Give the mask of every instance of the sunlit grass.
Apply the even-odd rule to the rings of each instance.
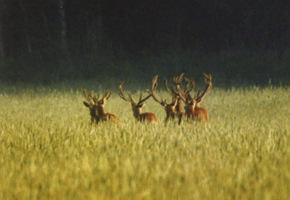
[[[72,84],[65,83],[47,87],[25,86],[3,87],[0,96],[0,155],[0,199],[288,199],[290,195],[290,103],[289,105],[290,93],[287,88],[275,88],[269,87],[262,89],[257,87],[226,90],[214,88],[201,104],[210,113],[210,122],[206,124],[189,123],[185,121],[179,127],[175,121],[164,127],[165,110],[159,104],[150,99],[146,104],[144,111],[155,113],[159,121],[156,125],[135,123],[130,104],[120,99],[115,91],[107,103],[106,111],[117,115],[121,121],[120,125],[105,123],[91,127],[89,112],[82,102],[84,98],[81,89],[93,90],[97,93],[101,93],[108,89],[98,85],[94,87],[89,81]],[[171,99],[166,92],[160,91],[157,95],[163,98]],[[138,99],[140,92],[133,93],[133,98]]]

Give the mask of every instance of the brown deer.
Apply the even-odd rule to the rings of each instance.
[[[120,83],[119,84],[119,91],[120,89],[119,95],[122,99],[131,103],[133,114],[137,121],[144,122],[155,123],[156,121],[156,116],[152,113],[142,113],[142,109],[144,106],[145,105],[144,102],[151,97],[151,94],[150,94],[146,97],[143,100],[142,98],[142,94],[141,92],[140,97],[138,103],[135,103],[135,102],[132,98],[130,94],[129,95],[128,94],[129,98],[126,97],[123,91],[122,86],[124,82],[124,81]]]
[[[182,112],[182,106],[183,102],[177,90],[177,85],[180,85],[182,81],[184,73],[183,73],[179,76],[173,77],[173,81],[174,85],[171,89],[169,89],[167,83],[167,79],[165,82],[165,88],[167,92],[171,95],[173,99],[177,99],[177,104],[175,108],[175,115],[177,115],[179,120],[179,125],[180,125],[182,118],[186,116],[186,114]],[[188,88],[190,81],[189,79],[185,77],[186,84],[184,89],[183,94],[188,94],[192,91],[194,86],[194,82],[192,81],[191,80],[192,86],[189,90]]]
[[[193,97],[189,94],[191,93],[185,93],[181,91],[179,85],[176,86],[178,92],[181,99],[185,102],[186,106],[185,108],[186,110],[187,119],[191,119],[199,121],[199,122],[203,120],[203,121],[208,122],[209,120],[209,116],[207,112],[204,108],[199,107],[199,105],[202,101],[205,96],[212,88],[212,78],[210,74],[208,75],[204,73],[203,72],[204,78],[204,80],[207,86],[203,93],[201,94],[200,95],[201,91],[199,90],[198,94]]]
[[[167,103],[166,100],[158,100],[154,93],[158,85],[157,81],[158,77],[158,75],[155,75],[152,80],[151,91],[148,91],[152,96],[154,100],[160,104],[161,105],[165,107],[166,115],[165,122],[165,126],[169,119],[174,119],[175,117],[175,108],[177,104],[178,100],[177,98],[173,98],[172,101],[172,103]],[[181,119],[180,120],[181,122]]]
[[[99,93],[97,97],[92,95],[91,91],[88,96],[85,89],[84,91],[84,95],[86,98],[88,102],[84,101],[84,105],[90,109],[91,120],[91,124],[92,123],[96,122],[97,125],[99,122],[108,121],[116,123],[120,123],[119,119],[113,114],[109,113],[105,113],[104,107],[106,103],[106,99],[107,100],[111,97],[112,93],[112,92],[107,91],[101,100],[98,100],[99,96]],[[92,98],[93,102],[91,100]]]

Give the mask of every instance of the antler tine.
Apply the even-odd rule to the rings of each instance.
[[[119,88],[120,92],[118,93],[120,97],[126,101],[130,102],[131,103],[135,104],[135,103],[131,97],[129,93],[129,95],[130,99],[127,98],[124,93],[122,89],[122,86],[124,82],[125,81],[119,83]]]
[[[167,84],[167,80],[165,80],[165,88],[167,92],[171,95],[174,95],[170,89],[169,89]]]
[[[89,103],[89,104],[93,105],[92,101],[91,100],[87,94],[86,90],[83,91],[84,95]],[[91,94],[91,93],[90,92],[90,94]]]
[[[201,90],[199,89],[197,94],[196,95],[197,97],[200,96]]]
[[[151,89],[155,88],[156,90],[158,83],[157,84],[158,76],[157,74],[156,76],[154,76],[152,80]]]
[[[136,104],[131,95],[129,94],[128,95],[131,103],[134,102],[132,103]]]
[[[171,91],[171,95],[174,97],[179,95],[177,91],[176,90],[176,86],[181,84],[183,77],[184,73],[181,73],[181,75],[173,77],[173,83],[176,85],[172,86]]]
[[[103,99],[104,98],[108,95],[109,91],[107,90],[105,94],[103,95]]]
[[[212,80],[211,74],[207,75],[208,74],[203,73],[204,77],[205,75],[204,79],[206,84],[212,86],[212,81],[211,78]]]
[[[107,91],[103,97],[106,97],[107,100],[111,97],[112,93],[111,91],[107,90]]]
[[[156,96],[154,95],[154,91],[155,91],[158,85],[157,81],[158,77],[158,75],[157,75],[153,77],[151,87],[151,93],[150,93],[156,102],[157,102],[161,104],[162,104],[162,101],[158,100]],[[165,81],[166,89],[169,93],[171,92],[167,90],[169,90],[167,87],[167,81]]]
[[[181,75],[177,77],[176,76],[176,80],[175,84],[180,84],[182,81],[184,74],[185,73],[181,73]]]
[[[184,97],[185,95],[181,90],[179,86],[180,85],[176,85],[176,87],[178,94],[180,98],[181,100],[182,98],[182,101],[186,102],[186,98]]]
[[[191,79],[185,77],[186,83],[185,90],[184,88],[184,93],[188,94],[193,90],[194,86],[195,85],[193,80],[189,80]],[[190,89],[188,91],[188,88],[190,81],[192,85]]]
[[[94,95],[93,97],[92,92],[90,92],[89,95],[90,98],[93,99],[94,103],[97,104],[98,103],[99,95],[99,93],[97,97]]]
[[[140,93],[139,102],[141,102],[142,96],[142,92]]]
[[[142,98],[142,94],[141,92],[139,100],[138,105],[141,104],[152,96],[152,94],[150,94],[146,97],[143,99]]]
[[[208,75],[204,73],[203,72],[204,78],[205,83],[207,86],[203,93],[200,95],[200,89],[196,98],[196,101],[200,103],[206,94],[211,90],[212,86],[212,79],[211,74]]]
[[[185,87],[184,92],[185,94],[189,85],[189,79],[185,77],[186,84]]]
[[[181,83],[183,78],[184,73],[180,73],[182,74],[179,76],[174,76],[173,79],[173,83],[176,85]]]

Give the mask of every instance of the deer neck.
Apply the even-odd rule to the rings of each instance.
[[[200,102],[196,102],[195,107],[196,108],[201,108],[199,106]]]
[[[165,109],[167,114],[167,115],[171,115],[175,113],[175,107],[171,105],[167,105]]]
[[[98,110],[98,114],[102,116],[105,115],[104,106],[105,105],[98,105],[97,110]]]
[[[178,114],[179,113],[182,111],[182,101],[180,98],[177,103],[177,106],[175,108]]]
[[[98,112],[96,107],[95,106],[91,108],[90,109],[90,114],[92,118],[94,118],[98,116]]]
[[[141,114],[141,108],[139,107],[134,107],[133,110],[133,114],[135,118],[138,118]]]
[[[195,109],[194,105],[187,105],[187,109],[186,110],[187,114],[194,114],[195,113]]]

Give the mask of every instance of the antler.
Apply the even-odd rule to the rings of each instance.
[[[107,100],[111,97],[112,93],[111,91],[107,91],[103,96],[101,100],[98,100],[100,95],[101,94],[98,94],[97,98],[95,94],[94,97],[90,91],[89,96],[92,100],[93,98],[94,103],[97,104],[101,104],[101,103],[105,104],[106,100]]]
[[[151,97],[151,94],[150,94],[146,97],[143,99],[142,98],[142,92],[140,95],[139,102],[136,104],[130,94],[128,94],[129,98],[129,99],[126,97],[122,89],[122,86],[124,82],[125,81],[119,83],[119,88],[120,92],[118,93],[120,97],[126,101],[127,101],[135,105],[139,105],[143,103],[145,101]]]
[[[122,89],[122,86],[124,82],[125,81],[119,83],[119,88],[120,92],[118,93],[120,97],[126,101],[131,102],[129,103],[135,104],[135,103],[129,94],[129,97],[130,99],[127,98],[124,93]]]
[[[179,85],[176,86],[177,90],[177,91],[181,100],[187,104],[193,103],[195,101],[196,97],[196,94],[193,98],[190,94],[190,93],[193,88],[193,86],[192,87],[191,89],[185,92],[184,92],[180,89]],[[194,85],[194,82],[192,81],[191,80],[192,84],[193,85]]]
[[[92,95],[90,91],[89,96],[87,94],[86,90],[83,91],[84,95],[91,106],[92,104],[93,106],[93,103],[90,98],[91,97],[92,99]]]
[[[169,89],[167,84],[167,80],[165,80],[165,85],[166,91],[174,97],[178,96],[178,92],[176,90],[176,85],[180,85],[180,84],[182,81],[184,73],[180,73],[182,74],[179,76],[174,76],[173,79],[173,83],[175,84],[175,88],[174,85],[171,90]]]
[[[111,97],[112,93],[113,92],[106,90],[108,91],[104,94],[106,95],[103,95],[103,99],[105,97],[107,100]]]
[[[151,97],[153,95],[150,94],[146,97],[143,99],[142,98],[142,93],[140,94],[139,103],[138,101],[137,105],[143,104],[142,103]],[[131,96],[129,97],[133,100],[131,97]]]
[[[169,89],[167,84],[167,80],[165,80],[165,88],[168,93],[173,96],[174,95],[170,89]]]
[[[173,83],[178,84],[180,84],[183,78],[184,73],[180,73],[182,74],[179,76],[173,77]]]
[[[211,74],[208,75],[204,73],[203,72],[204,78],[205,83],[207,86],[203,93],[200,96],[200,89],[197,95],[196,101],[199,103],[203,100],[204,96],[212,89],[212,79]]]
[[[181,90],[179,85],[180,85],[184,73],[182,73],[179,77],[175,77],[174,76],[173,81],[175,85],[174,90],[175,88],[175,91],[171,90],[176,94],[174,95],[178,95],[184,102],[186,102],[185,99],[186,97],[186,100],[188,96],[191,97],[190,94],[191,90],[192,91],[194,87],[194,81],[190,80],[190,79],[185,77],[186,84],[185,87],[184,91]],[[191,82],[191,87],[189,90],[188,87]]]
[[[158,85],[157,81],[158,77],[158,75],[157,75],[153,77],[151,87],[151,94],[150,91],[148,91],[152,96],[156,102],[157,102],[164,106],[166,105],[166,100],[161,100],[161,101],[157,99],[157,98],[154,94],[154,92],[156,89]],[[170,94],[170,91],[169,92]]]
[[[93,97],[92,92],[90,92],[88,96],[92,99],[93,99],[94,103],[97,104],[98,104],[98,103],[99,93],[97,97],[94,95]]]
[[[185,77],[186,85],[184,91],[184,93],[188,94],[193,90],[194,86],[194,81],[191,80]],[[188,88],[190,81],[192,85],[192,86],[189,91]]]
[[[182,91],[181,90],[179,85],[176,86],[176,87],[179,97],[182,101],[186,102],[186,97],[184,96],[186,96],[184,92]]]

